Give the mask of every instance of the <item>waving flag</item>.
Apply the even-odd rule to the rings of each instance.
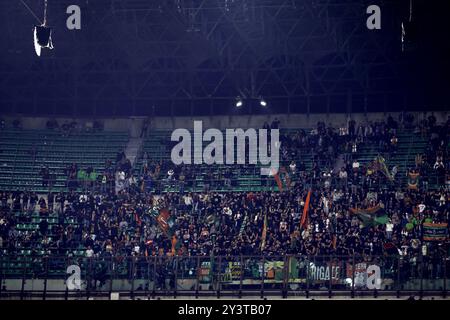
[[[275,180],[279,190],[281,193],[284,189],[283,188],[283,181],[285,184],[287,189],[289,189],[291,183],[289,175],[286,169],[287,168],[282,167],[277,173],[273,174]]]
[[[156,219],[162,231],[167,235],[172,235],[172,229],[174,224],[174,220],[172,216],[171,218],[170,212],[169,210],[165,208],[166,209],[161,209],[157,218]]]
[[[264,250],[266,244],[267,230],[268,221],[267,220],[267,214],[266,212],[264,219],[264,224],[262,234],[261,250]]]
[[[304,207],[303,212],[301,219],[300,226],[302,228],[306,228],[308,218],[308,214],[310,202],[311,194],[311,190],[309,190],[307,195]]]
[[[368,175],[375,172],[379,171],[383,173],[389,181],[394,181],[394,177],[388,169],[386,163],[385,159],[380,155],[378,155],[375,159],[374,161],[369,164],[367,173]]]
[[[446,223],[433,223],[425,222],[423,225],[423,240],[426,241],[444,241],[447,239],[448,235],[448,227],[447,229],[448,224]]]
[[[364,227],[380,225],[385,224],[387,223],[389,219],[384,209],[384,208],[379,205],[377,205],[377,206],[365,209],[355,208],[350,208],[350,212],[357,215],[358,218],[362,223]]]

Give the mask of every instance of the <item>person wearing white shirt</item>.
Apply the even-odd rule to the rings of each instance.
[[[193,205],[193,199],[191,195],[192,194],[188,194],[184,196],[183,195],[183,200],[187,210],[191,210]]]
[[[426,205],[422,203],[418,205],[419,211],[419,213],[425,212],[424,211],[426,207]]]
[[[427,255],[427,245],[425,244],[423,245],[422,246],[422,255],[425,256]]]
[[[352,153],[356,153],[357,151],[357,144],[355,141],[352,145]]]
[[[386,233],[387,239],[391,240],[390,239],[392,238],[393,228],[394,226],[390,219],[389,218],[389,222],[387,223],[385,227],[386,229]]]
[[[295,174],[296,169],[296,165],[294,161],[292,161],[289,166],[292,174]]]
[[[87,258],[90,258],[94,256],[94,252],[93,249],[89,246],[86,251],[85,254]]]
[[[439,202],[440,202],[440,206],[444,206],[446,201],[445,200],[445,196],[442,194],[441,194]]]
[[[233,215],[232,214],[232,210],[228,207],[224,207],[223,209],[223,213],[229,216]]]
[[[192,197],[190,196],[192,195],[186,195],[183,197],[185,205],[188,206],[192,205],[193,201]]]
[[[346,185],[347,183],[348,174],[344,167],[343,166],[339,172],[340,184],[341,187]]]

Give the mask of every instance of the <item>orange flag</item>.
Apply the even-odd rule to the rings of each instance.
[[[173,234],[172,241],[172,246],[171,250],[172,256],[175,256],[176,251],[177,237],[174,235]]]
[[[282,182],[278,173],[274,175],[274,178],[278,187],[279,191],[282,192],[283,190]]]
[[[311,190],[309,190],[307,195],[304,207],[303,212],[301,219],[300,226],[303,228],[307,227],[306,226],[308,215],[310,200],[311,194]]]

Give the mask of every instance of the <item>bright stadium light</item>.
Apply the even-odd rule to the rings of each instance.
[[[267,105],[267,103],[261,96],[260,100],[260,104],[262,107],[266,107]]]
[[[237,97],[236,100],[235,106],[238,107],[238,108],[243,106],[243,99],[242,101],[241,97]]]

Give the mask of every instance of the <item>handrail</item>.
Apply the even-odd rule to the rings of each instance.
[[[0,298],[4,295],[15,295],[66,296],[95,296],[117,292],[130,297],[152,294],[152,295],[215,296],[220,297],[239,292],[239,296],[250,295],[278,295],[284,298],[291,296],[305,296],[326,294],[330,297],[336,294],[354,297],[355,293],[372,295],[376,298],[385,295],[409,296],[413,291],[425,295],[447,295],[446,281],[450,276],[447,265],[450,261],[447,256],[430,262],[418,258],[418,263],[402,270],[402,256],[369,256],[355,255],[333,256],[310,256],[296,255],[272,256],[193,256],[189,257],[177,256],[173,257],[161,256],[139,257],[127,256],[119,260],[110,257],[94,258],[45,257],[33,265],[21,264],[13,274],[6,266],[9,260],[8,256],[0,256],[0,279],[3,284],[0,289]],[[73,290],[66,285],[71,275],[67,268],[76,264],[81,272],[76,275],[81,281],[81,287]],[[43,289],[25,289],[25,281],[45,283]]]

